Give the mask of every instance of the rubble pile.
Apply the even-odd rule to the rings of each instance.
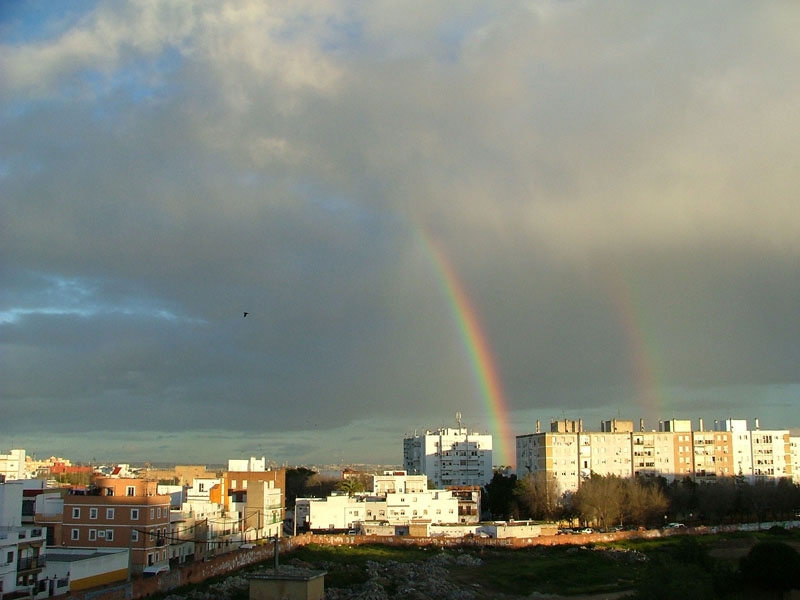
[[[473,590],[459,586],[450,580],[448,566],[473,566],[481,564],[481,560],[467,554],[452,554],[443,552],[435,555],[428,560],[415,562],[404,562],[388,561],[384,563],[368,561],[366,566],[368,581],[361,585],[346,589],[332,588],[326,589],[326,600],[388,600],[392,598],[402,598],[412,600],[420,600],[434,598],[444,600],[474,600],[477,596]]]

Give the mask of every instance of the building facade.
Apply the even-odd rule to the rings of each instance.
[[[478,485],[482,486],[490,482],[493,474],[492,453],[492,435],[475,432],[460,425],[455,428],[441,428],[423,433],[406,436],[403,442],[403,466],[408,473],[414,475],[424,475],[432,481],[435,488],[442,489],[451,486]]]
[[[584,431],[582,421],[552,421],[550,431],[521,435],[516,437],[516,461],[518,478],[542,471],[554,476],[563,492],[575,491],[591,474],[649,478],[662,477],[668,481],[689,477],[700,483],[712,483],[723,477],[739,477],[751,482],[794,478],[791,438],[787,430],[761,430],[756,419],[756,430],[747,430],[747,421],[737,420],[714,421],[714,429],[708,430],[700,419],[698,429],[694,431],[690,421],[673,419],[659,422],[659,429],[647,431],[642,420],[636,428],[632,421],[602,421],[599,432]]]
[[[40,593],[45,592],[46,581],[40,577],[46,562],[46,531],[40,526],[23,524],[22,512],[24,492],[24,480],[15,480],[11,482],[0,483],[0,598],[9,597],[37,597]]]
[[[408,475],[404,472],[389,472],[374,476],[373,486],[374,492],[351,495],[341,493],[323,498],[297,498],[295,507],[298,530],[329,531],[362,531],[371,524],[381,523],[389,525],[430,524],[453,524],[466,521],[460,521],[459,508],[467,504],[467,499],[452,490],[427,489],[427,485],[420,486],[425,477]],[[472,506],[469,512],[474,511],[476,507]]]
[[[0,482],[26,479],[26,451],[23,449],[13,449],[7,454],[0,454]]]
[[[63,500],[63,509],[61,542],[64,547],[71,548],[129,549],[132,572],[139,573],[146,567],[167,565],[169,560],[170,496],[156,494],[157,482],[130,478],[115,478],[97,477],[91,487],[72,490]]]

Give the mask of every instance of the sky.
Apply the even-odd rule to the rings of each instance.
[[[662,419],[759,419],[761,428],[800,431],[800,35],[800,5],[794,2],[468,1],[287,2],[175,0],[50,2],[35,0],[0,4],[0,453],[19,446],[38,457],[62,455],[76,461],[214,463],[255,455],[282,464],[402,463],[403,436],[457,423],[494,436],[495,463],[513,464],[513,437],[548,428],[552,419],[583,419],[585,429],[598,430],[601,419],[643,419],[650,430]]]

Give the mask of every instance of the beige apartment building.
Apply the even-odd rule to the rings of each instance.
[[[537,422],[537,433],[516,436],[516,460],[518,477],[539,472],[553,474],[563,492],[578,490],[582,481],[592,474],[650,478],[663,477],[668,481],[689,477],[700,483],[711,483],[722,477],[740,476],[751,482],[793,477],[792,440],[788,431],[760,431],[758,420],[754,431],[748,431],[746,421],[736,420],[714,421],[714,430],[706,430],[702,419],[696,431],[689,420],[660,421],[657,430],[647,430],[642,419],[636,428],[633,421],[613,419],[601,423],[600,431],[585,431],[582,420],[567,420],[551,421],[549,432],[542,432]]]

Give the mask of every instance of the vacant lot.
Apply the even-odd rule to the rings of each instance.
[[[770,534],[728,534],[699,536],[681,535],[658,539],[633,539],[615,543],[574,546],[537,546],[515,550],[481,548],[443,549],[430,547],[369,545],[363,546],[333,546],[309,545],[282,556],[281,563],[327,571],[325,582],[328,600],[388,600],[394,598],[421,600],[547,599],[596,600],[628,597],[697,599],[718,598],[727,599],[770,597],[738,589],[737,562],[761,539],[781,540],[800,550],[800,532],[783,532]],[[235,600],[247,598],[245,573],[237,573],[236,584],[220,587],[217,581],[210,597],[208,587],[187,591],[176,590],[170,598],[228,598]],[[254,570],[270,568],[272,563],[265,563]]]

